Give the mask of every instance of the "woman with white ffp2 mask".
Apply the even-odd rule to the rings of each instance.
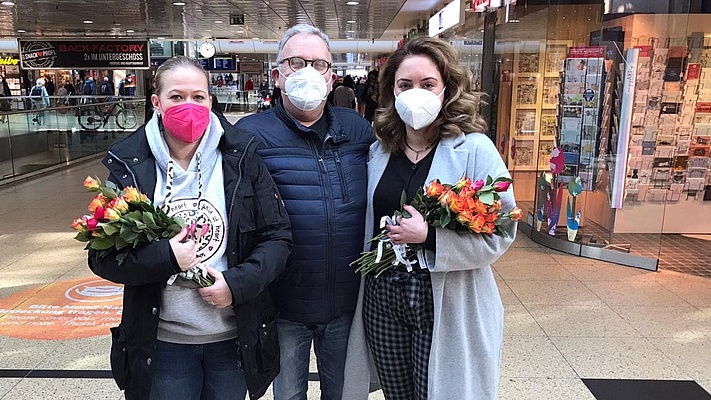
[[[379,73],[379,107],[372,127],[379,141],[371,146],[368,160],[366,232],[370,237],[380,234],[382,217],[394,215],[402,207],[411,217],[399,216],[386,225],[388,238],[394,245],[420,245],[423,249],[408,268],[402,264],[378,274],[368,274],[362,281],[357,308],[349,338],[345,375],[349,378],[342,394],[343,399],[367,398],[368,383],[369,357],[373,359],[385,398],[419,399],[495,400],[497,396],[503,334],[503,309],[490,264],[501,256],[511,244],[516,232],[516,224],[507,222],[503,227],[507,237],[464,234],[429,224],[417,210],[409,205],[423,186],[436,179],[445,184],[454,184],[464,176],[475,181],[510,175],[494,144],[484,133],[487,127],[479,114],[479,102],[472,90],[472,73],[458,64],[459,56],[452,45],[437,38],[415,37],[392,53]],[[515,207],[513,191],[501,192],[502,210]],[[401,347],[393,343],[407,343]]]

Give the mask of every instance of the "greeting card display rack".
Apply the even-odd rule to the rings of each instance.
[[[600,152],[600,144],[606,115],[603,100],[606,100],[607,73],[605,66],[605,47],[577,47],[569,49],[569,56],[565,61],[565,66],[562,74],[560,104],[558,110],[560,133],[558,138],[559,148],[564,156],[565,169],[560,173],[559,178],[560,182],[569,182],[576,177],[580,177],[583,189],[589,191],[594,189],[597,172],[597,163]]]
[[[553,150],[557,133],[557,111],[560,95],[560,72],[572,41],[550,41],[544,42],[535,41],[527,42],[516,43],[514,58],[514,72],[510,129],[509,157],[508,164],[510,170],[524,171],[547,170],[551,151]]]
[[[632,204],[650,202],[676,202],[686,199],[711,200],[711,191],[709,186],[711,151],[711,39],[699,34],[690,37],[666,38],[649,38],[649,44],[638,45],[639,53],[631,135],[630,139],[625,201]]]

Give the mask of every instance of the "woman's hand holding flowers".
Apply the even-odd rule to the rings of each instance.
[[[233,299],[231,291],[224,278],[223,273],[205,264],[204,266],[207,270],[210,276],[214,277],[215,283],[208,287],[199,288],[198,290],[203,300],[209,303],[209,304],[218,308],[224,308],[232,305]]]
[[[188,239],[187,241],[183,241],[188,235],[188,230],[185,226],[178,234],[169,240],[171,248],[181,270],[186,271],[199,264],[200,260],[197,256],[197,244],[194,240]]]
[[[417,244],[424,243],[427,237],[429,226],[420,212],[416,208],[409,205],[403,205],[403,209],[411,216],[409,217],[401,216],[397,217],[398,226],[388,225],[386,227],[389,232],[387,236],[391,239],[394,244]]]

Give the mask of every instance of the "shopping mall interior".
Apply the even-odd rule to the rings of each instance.
[[[0,2],[0,71],[4,80],[0,105],[0,400],[53,399],[124,399],[112,376],[109,355],[111,328],[121,321],[123,286],[97,277],[88,267],[83,244],[75,241],[71,221],[84,213],[93,196],[82,187],[85,176],[107,176],[101,160],[111,144],[133,133],[147,119],[151,80],[160,64],[177,54],[197,59],[209,74],[211,89],[222,113],[231,123],[275,105],[266,103],[275,85],[270,71],[277,66],[277,43],[286,30],[297,23],[311,23],[330,36],[333,71],[339,76],[363,77],[385,65],[391,52],[416,35],[438,36],[457,48],[460,64],[472,71],[474,88],[481,96],[480,114],[489,123],[487,132],[512,175],[517,203],[524,211],[513,246],[492,267],[506,315],[498,399],[711,400],[711,108],[711,0],[396,0],[364,1],[214,0],[210,1],[108,0],[99,5],[58,0],[16,0]],[[31,90],[39,78],[53,83],[48,106],[38,108]],[[318,367],[312,350],[307,399],[320,399]],[[369,399],[384,399],[383,391],[374,389]]]

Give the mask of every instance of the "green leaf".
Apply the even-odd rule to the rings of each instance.
[[[488,186],[493,184],[493,179],[490,175],[486,177],[485,185],[487,185]]]
[[[109,236],[114,235],[121,229],[112,223],[99,223],[99,224],[103,229],[105,233],[105,234]]]
[[[114,237],[109,236],[111,237],[99,238],[94,238],[90,243],[92,249],[97,250],[104,250],[109,249],[114,246]]]
[[[116,191],[118,191],[118,188],[116,184],[111,181],[107,180],[105,183],[105,186],[110,189]]]
[[[495,193],[491,192],[480,193],[479,200],[482,202],[487,205],[492,205],[494,201],[494,194]]]
[[[74,239],[81,242],[87,242],[89,241],[91,237],[90,234],[86,233],[78,232]]]
[[[442,214],[441,218],[440,219],[440,225],[443,227],[447,227],[447,226],[451,220],[450,216],[447,214]]]
[[[119,266],[123,263],[126,257],[128,256],[128,252],[126,251],[121,252],[117,253],[116,258],[117,262]]]
[[[407,201],[407,194],[405,190],[403,189],[400,196],[400,208],[401,210],[406,203]]]
[[[159,228],[154,218],[153,214],[149,213],[144,213],[142,217],[142,220],[149,228],[153,229],[157,229]]]
[[[121,237],[119,236],[115,238],[115,248],[118,250],[120,250],[128,246],[128,243]]]

